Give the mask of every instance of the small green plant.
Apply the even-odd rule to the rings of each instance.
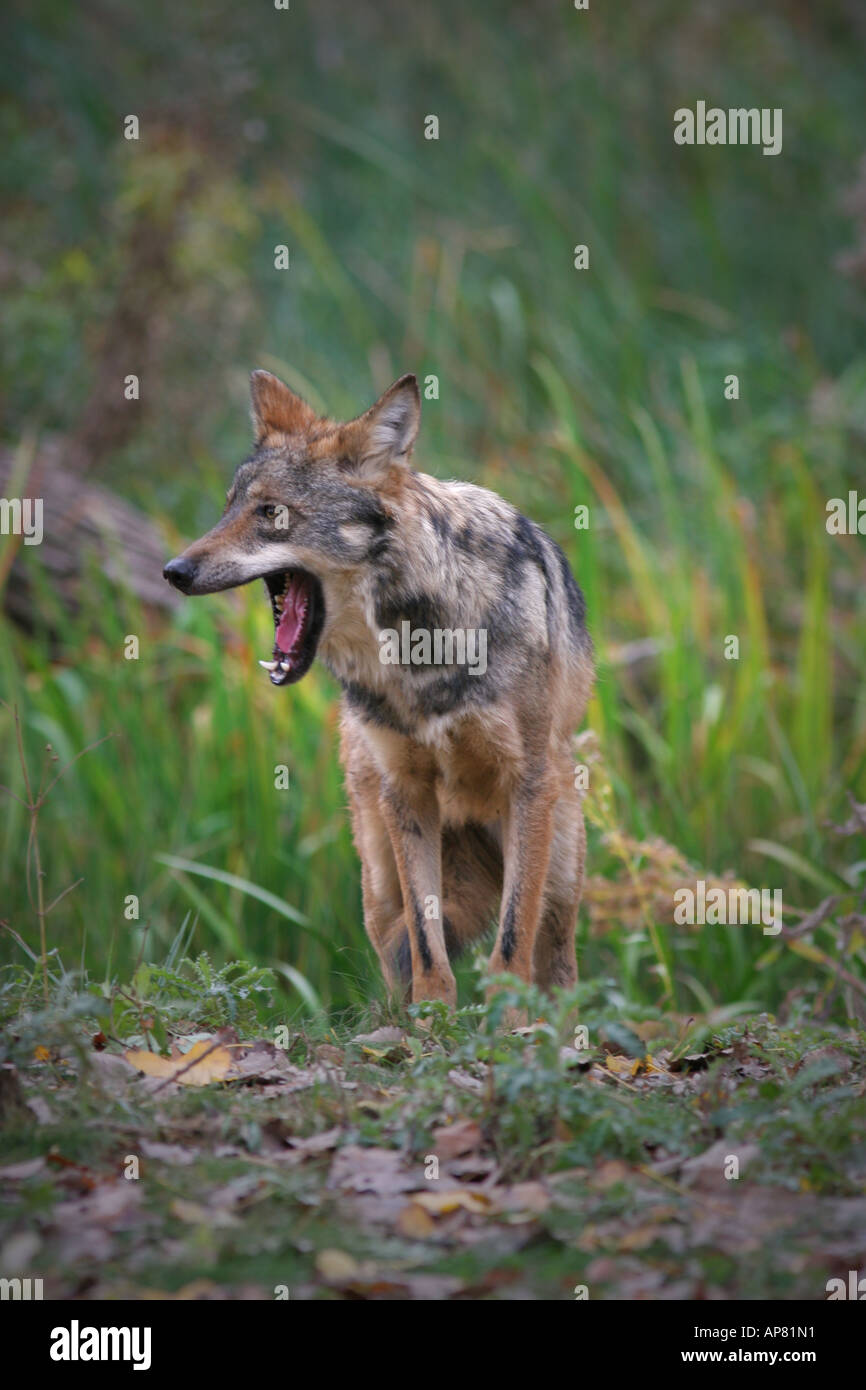
[[[190,1019],[205,1027],[216,1027],[229,1024],[243,1028],[253,1026],[258,1016],[256,996],[265,996],[269,1001],[276,982],[271,969],[254,966],[245,961],[232,961],[217,970],[204,951],[194,959],[185,957],[176,968],[153,966],[141,967],[136,977],[143,971],[147,972],[150,988],[156,992],[164,1008],[169,1004],[179,1004]]]

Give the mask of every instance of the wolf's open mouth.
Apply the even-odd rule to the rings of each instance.
[[[305,675],[313,661],[324,622],[325,608],[322,587],[317,577],[303,570],[291,570],[268,574],[264,580],[271,602],[275,627],[275,634],[272,660],[259,662],[269,673],[271,682],[278,686],[295,682]]]

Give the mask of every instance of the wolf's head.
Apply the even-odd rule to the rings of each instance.
[[[359,566],[378,557],[387,546],[393,516],[388,505],[406,470],[420,421],[420,397],[415,375],[404,375],[362,416],[343,424],[317,416],[310,406],[269,372],[255,371],[251,378],[252,411],[255,436],[255,452],[237,469],[222,518],[215,527],[165,566],[164,577],[186,595],[201,595],[239,586],[259,577],[265,582],[274,617],[275,633],[272,659],[264,664],[275,686],[296,682],[309,670],[326,625],[329,594],[344,594]]]

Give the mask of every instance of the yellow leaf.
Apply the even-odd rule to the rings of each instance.
[[[606,1066],[608,1070],[617,1075],[625,1075],[629,1076],[634,1075],[635,1065],[631,1058],[617,1054],[608,1053],[606,1056]],[[635,1064],[639,1067],[639,1061]]]
[[[823,965],[827,962],[827,957],[823,951],[809,943],[802,940],[794,940],[788,939],[787,944],[790,950],[810,961],[816,964]]]
[[[323,1249],[316,1257],[315,1263],[319,1275],[327,1281],[337,1283],[355,1276],[360,1268],[358,1262],[348,1253],[334,1249]]]
[[[467,1189],[454,1189],[443,1192],[417,1193],[413,1197],[411,1201],[433,1216],[451,1213],[462,1208],[471,1212],[486,1212],[490,1210],[491,1204],[490,1198],[485,1194]]]
[[[173,1215],[188,1224],[204,1226],[210,1228],[232,1226],[239,1224],[238,1218],[231,1213],[217,1208],[208,1209],[198,1203],[181,1198],[177,1198],[171,1202],[170,1209]]]
[[[409,1238],[422,1239],[428,1238],[435,1230],[435,1224],[432,1218],[420,1203],[412,1201],[400,1212],[397,1224],[401,1233]]]
[[[50,1060],[50,1051],[42,1045],[37,1045],[34,1050],[34,1059],[45,1062]]]
[[[138,1070],[150,1076],[176,1081],[185,1085],[201,1086],[224,1079],[232,1061],[230,1051],[207,1040],[200,1040],[185,1054],[178,1054],[168,1059],[145,1049],[133,1049],[125,1052],[125,1058]]]

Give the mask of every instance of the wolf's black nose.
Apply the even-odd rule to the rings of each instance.
[[[168,562],[163,571],[163,575],[171,584],[182,592],[188,592],[192,585],[195,573],[195,565],[182,555]]]

